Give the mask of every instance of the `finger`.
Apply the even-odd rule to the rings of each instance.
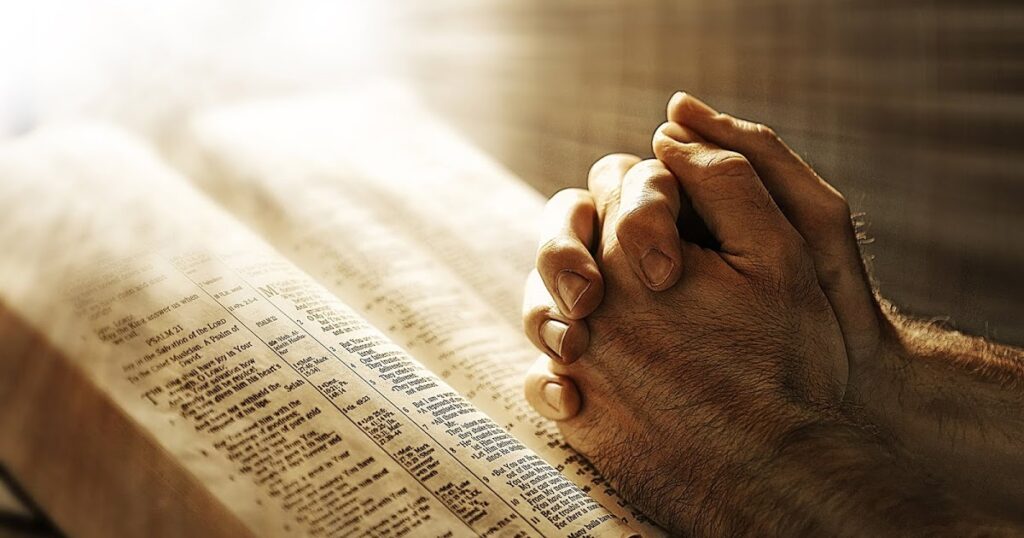
[[[532,270],[527,279],[524,296],[523,313],[523,323],[526,336],[537,348],[555,360],[566,364],[574,362],[584,353],[589,343],[589,332],[585,321],[569,319],[562,314],[540,276],[537,270]]]
[[[669,101],[668,114],[670,121],[682,124],[719,147],[741,153],[747,157],[775,201],[809,247],[819,281],[830,301],[844,332],[848,350],[853,354],[873,353],[878,333],[875,303],[858,245],[847,202],[839,192],[821,178],[768,127],[720,113],[693,96],[678,92]]]
[[[745,258],[764,257],[787,258],[800,247],[800,239],[773,201],[749,162],[740,153],[724,150],[708,143],[692,142],[684,129],[677,124],[669,122],[661,126],[654,135],[653,146],[655,154],[673,173],[692,202],[694,209],[720,244],[723,253]]]
[[[655,292],[671,287],[678,280],[682,265],[680,239],[677,224],[680,208],[679,184],[672,173],[657,159],[649,159],[637,163],[626,174],[622,182],[618,221],[616,225],[616,235],[636,276]]]
[[[551,297],[555,299],[561,313],[570,319],[580,319],[590,314],[600,304],[603,294],[603,283],[600,272],[590,252],[594,245],[597,216],[594,200],[588,191],[581,189],[566,189],[555,194],[546,204],[542,221],[541,239],[536,258],[536,267]]]
[[[704,223],[696,213],[689,198],[685,192],[679,190],[680,204],[680,209],[677,221],[677,229],[682,240],[707,248],[719,250],[720,246],[707,229]],[[706,142],[700,135],[684,126],[680,126],[680,142]]]
[[[611,154],[600,159],[591,167],[588,177],[588,188],[595,200],[599,220],[604,226],[614,219],[617,213],[622,180],[630,168],[641,160],[638,156],[627,154]]]
[[[575,383],[571,378],[553,373],[551,360],[545,356],[541,356],[531,367],[526,376],[524,386],[524,393],[527,401],[539,414],[551,420],[560,421],[572,419],[579,413],[581,406],[581,398]]]
[[[683,124],[670,120],[665,123],[675,123],[678,125],[677,132],[677,141],[685,143],[703,143],[708,141],[697,132]],[[666,126],[663,124],[654,132],[657,133],[662,128]]]
[[[591,168],[588,177],[588,188],[594,198],[598,213],[600,233],[600,243],[597,250],[601,258],[607,260],[605,255],[617,248],[618,240],[615,234],[615,226],[618,212],[621,187],[624,176],[632,166],[639,162],[640,158],[633,155],[623,154],[611,154],[597,161]],[[610,266],[606,264],[603,268],[607,271]]]

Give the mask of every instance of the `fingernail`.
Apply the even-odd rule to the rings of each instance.
[[[558,292],[563,302],[571,313],[574,308],[584,293],[589,289],[591,282],[583,276],[571,271],[562,271],[556,279],[556,284]],[[569,312],[564,313],[569,315]]]
[[[649,249],[640,260],[641,268],[645,275],[649,284],[655,287],[659,286],[665,282],[674,267],[674,262],[657,249]]]
[[[557,412],[561,412],[562,405],[563,389],[562,384],[552,381],[548,381],[543,385],[541,393],[544,401],[550,408]]]
[[[540,331],[541,337],[544,343],[553,351],[561,357],[561,352],[562,342],[569,326],[562,322],[555,320],[548,320],[542,324]]]

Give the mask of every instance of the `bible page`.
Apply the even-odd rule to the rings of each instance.
[[[542,197],[467,143],[403,92],[389,87],[342,96],[317,96],[256,103],[211,111],[194,119],[176,149],[176,160],[213,198],[260,232],[280,250],[524,443],[630,525],[652,535],[660,533],[642,514],[629,507],[594,469],[562,440],[555,426],[532,411],[522,395],[523,374],[538,355],[520,329],[520,305],[526,274],[532,268]]]
[[[141,436],[150,436],[253,534],[277,536],[371,535],[376,536],[619,536],[632,533],[618,518],[606,511],[347,306],[167,168],[149,148],[110,128],[68,127],[35,133],[0,149],[0,199],[4,205],[0,238],[0,299],[41,332],[98,389],[122,409]],[[37,416],[27,427],[47,427],[47,417]],[[0,446],[13,454],[17,442],[7,438]],[[21,455],[20,468],[25,473],[32,457]],[[131,498],[110,499],[131,509]],[[26,487],[41,489],[27,472]]]

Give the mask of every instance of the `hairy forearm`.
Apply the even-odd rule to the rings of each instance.
[[[724,471],[702,503],[704,508],[690,530],[699,535],[789,536],[794,535],[868,536],[896,535],[907,536],[936,536],[1012,535],[1015,531],[1006,524],[965,504],[897,455],[885,441],[862,427],[844,423],[814,424],[797,429],[784,439],[779,450],[767,458]]]
[[[906,319],[888,309],[886,333],[876,364],[864,369],[860,379],[851,379],[855,403],[863,405],[863,415],[892,435],[900,452],[966,498],[996,514],[1019,518],[1024,517],[1024,490],[1020,487],[1024,469],[1024,352],[928,324]]]

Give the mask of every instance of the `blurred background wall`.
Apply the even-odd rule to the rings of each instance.
[[[827,179],[845,192],[854,209],[866,213],[875,273],[884,294],[911,312],[948,319],[960,329],[1024,345],[1024,163],[1024,4],[1018,1],[746,0],[497,0],[291,1],[248,0],[137,2],[108,0],[0,2],[0,128],[11,137],[45,121],[80,116],[108,118],[161,139],[195,108],[255,96],[338,89],[375,77],[400,77],[416,87],[436,110],[493,156],[546,195],[566,186],[583,186],[589,163],[609,152],[626,151],[649,156],[649,139],[673,90],[686,89],[725,111],[770,124]]]
[[[565,186],[583,186],[589,163],[609,152],[626,151],[649,157],[651,133],[663,119],[666,99],[677,89],[688,90],[722,110],[771,125],[828,180],[846,194],[854,210],[866,213],[874,271],[883,293],[910,312],[948,320],[960,329],[1024,345],[1024,18],[1024,3],[1008,1],[760,0],[580,0],[567,2],[478,0],[413,3],[402,21],[410,30],[398,66],[440,110],[494,156],[547,195]]]

